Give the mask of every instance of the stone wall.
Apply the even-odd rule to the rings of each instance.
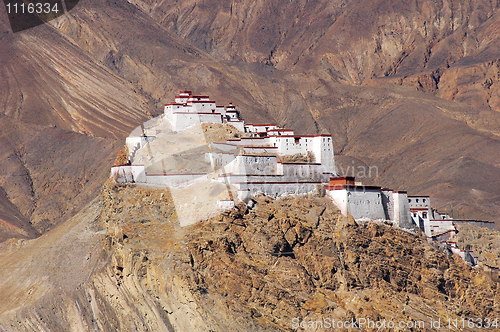
[[[169,187],[180,186],[186,185],[193,181],[199,180],[208,179],[207,174],[203,173],[198,174],[176,174],[146,175],[146,183],[152,185],[157,185]]]

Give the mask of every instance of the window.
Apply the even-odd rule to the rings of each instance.
[[[410,199],[408,199],[409,203],[411,203],[413,201]]]
[[[416,199],[416,203],[419,203],[419,199]]]
[[[422,216],[425,220],[427,217],[427,212],[423,212],[422,215]]]
[[[295,144],[299,144],[300,140],[300,138],[296,137],[295,140]]]

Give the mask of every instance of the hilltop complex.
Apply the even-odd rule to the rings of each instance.
[[[344,215],[351,215],[356,221],[388,221],[400,228],[410,230],[420,229],[430,240],[447,241],[453,246],[456,222],[470,222],[490,228],[494,228],[493,223],[477,221],[457,221],[432,209],[429,196],[410,196],[404,191],[396,191],[375,186],[367,186],[355,181],[354,177],[340,176],[336,173],[331,135],[295,135],[293,130],[280,128],[275,124],[248,124],[241,118],[240,113],[232,103],[225,107],[218,105],[207,96],[193,95],[191,91],[181,91],[173,103],[165,105],[164,114],[147,122],[134,130],[126,140],[129,156],[128,164],[113,166],[111,175],[118,183],[135,183],[146,186],[169,187],[174,191],[185,190],[178,197],[190,195],[190,202],[184,198],[182,206],[213,197],[210,204],[216,205],[219,210],[232,207],[237,201],[250,202],[252,194],[262,193],[274,197],[289,194],[323,193],[332,199]],[[201,124],[215,127],[230,126],[235,130],[232,138],[209,140]],[[201,221],[200,217],[191,220],[185,224]],[[459,251],[464,258],[469,254]]]

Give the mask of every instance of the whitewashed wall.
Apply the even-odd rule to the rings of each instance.
[[[312,181],[327,182],[332,175],[331,173],[325,174],[328,170],[328,168],[320,164],[293,163],[282,163],[282,173],[284,176],[284,181],[303,181],[308,180]]]
[[[146,184],[166,186],[170,187],[186,185],[193,181],[200,180],[207,180],[208,178],[207,174],[176,174],[154,175],[146,175]]]
[[[111,178],[115,179],[119,183],[142,183],[146,182],[145,168],[144,165],[125,165],[121,166],[113,166],[111,169]]]
[[[347,216],[348,212],[347,190],[326,190],[326,195],[331,198],[333,202],[339,209],[344,216]]]
[[[345,215],[351,214],[355,220],[386,220],[384,209],[382,202],[381,191],[377,190],[361,189],[357,190],[352,190],[340,189],[338,190],[327,190],[327,194],[341,211]]]
[[[211,166],[213,170],[217,169],[218,168],[224,167],[231,162],[235,160],[235,155],[231,153],[216,153],[210,152],[212,153],[205,153],[205,161],[211,163]]]
[[[196,124],[201,124],[202,122],[207,123],[217,123],[222,124],[222,118],[221,114],[215,113],[208,114],[186,113],[174,113],[172,116],[173,121],[172,122],[173,127],[175,131],[180,131],[184,130],[189,127]]]
[[[271,153],[277,154],[277,148],[273,147],[244,147],[244,153],[249,154]]]
[[[251,195],[254,195],[258,193],[264,193],[272,197],[277,197],[281,195],[288,194],[304,194],[309,193],[315,191],[320,184],[319,182],[299,183],[275,183],[271,182],[257,183],[248,182],[246,183],[240,183],[237,188],[243,192],[245,191],[250,192]]]
[[[236,156],[235,160],[228,164],[224,168],[226,174],[231,173],[237,175],[277,175],[277,158],[274,156]]]
[[[398,223],[400,228],[407,229],[412,229],[418,225],[414,224],[410,215],[410,210],[407,193],[394,191],[393,193],[394,209],[394,215],[393,219]]]

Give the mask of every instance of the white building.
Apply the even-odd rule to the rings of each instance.
[[[330,135],[295,135],[293,130],[280,128],[275,124],[246,124],[231,101],[227,107],[219,106],[207,96],[193,95],[191,91],[181,91],[173,103],[165,105],[164,115],[150,120],[134,130],[125,142],[130,152],[128,165],[113,166],[111,176],[119,183],[143,183],[147,185],[174,187],[213,182],[226,188],[231,188],[236,194],[231,193],[216,204],[220,207],[232,207],[237,196],[242,201],[248,201],[251,195],[261,192],[275,197],[285,194],[305,194],[322,188],[344,215],[352,215],[355,220],[378,220],[389,221],[403,229],[421,229],[429,239],[439,239],[452,238],[455,231],[454,219],[440,214],[431,208],[429,196],[408,196],[405,191],[395,191],[374,186],[363,186],[352,177],[338,177],[336,173],[332,139]],[[200,131],[185,130],[201,123],[229,124],[250,136],[203,144],[204,134]],[[134,160],[136,152],[144,152],[142,162],[156,159],[155,153],[150,146],[162,144],[162,151],[160,158],[163,168],[149,168],[142,163]],[[181,165],[205,163],[197,171],[183,168],[181,172],[174,172],[167,164],[169,159],[174,166],[177,160],[182,160]],[[199,160],[191,155],[183,159],[181,152],[199,148],[204,151]],[[486,222],[472,221],[479,225]],[[171,128],[166,130],[165,123]],[[307,159],[311,162],[299,162]]]
[[[352,215],[354,219],[360,221],[377,220],[382,221],[389,220],[399,227],[406,229],[413,229],[415,225],[411,221],[407,196],[407,193],[403,191],[395,191],[375,186],[368,186],[360,185],[356,182],[354,177],[332,177],[329,184],[326,188],[326,193],[339,208],[344,215]]]
[[[223,106],[217,106],[215,102],[210,100],[208,96],[198,95],[192,95],[192,91],[181,91],[179,95],[175,97],[175,103],[165,104],[164,114],[165,118],[169,120],[172,126],[175,131],[181,131],[193,125],[203,123],[217,123],[222,124],[226,115],[226,111]]]

